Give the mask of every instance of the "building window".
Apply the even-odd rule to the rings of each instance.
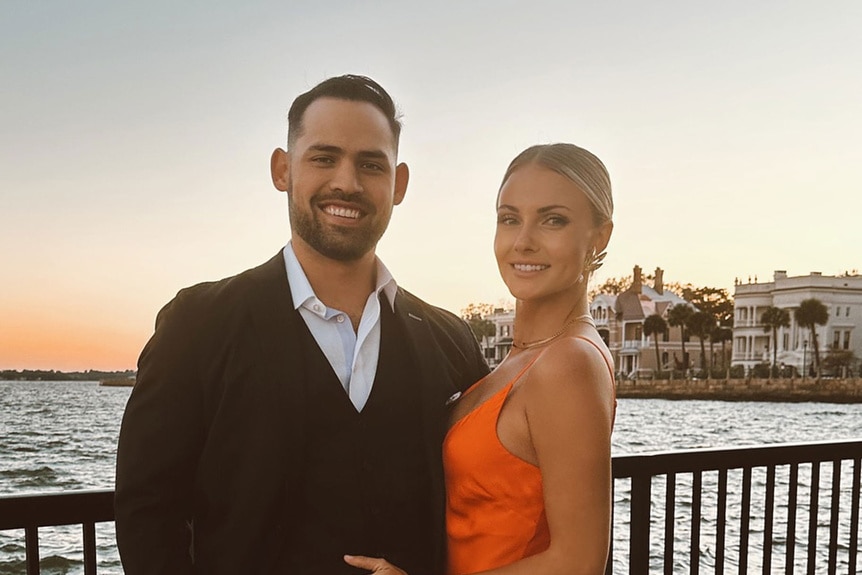
[[[782,349],[786,351],[789,347],[789,335],[790,334],[787,333],[783,334],[783,345]]]
[[[837,349],[839,348],[841,333],[840,331],[836,330],[833,335],[833,343],[832,347],[833,349]]]
[[[841,307],[840,306],[836,306],[836,317],[840,316]]]
[[[850,308],[848,305],[845,309],[845,317],[849,317],[849,314]]]
[[[850,338],[851,330],[850,332],[849,330],[844,332],[843,349],[845,350],[849,350],[850,346]]]

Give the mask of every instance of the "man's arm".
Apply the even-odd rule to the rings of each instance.
[[[182,292],[159,313],[154,334],[140,355],[137,380],[124,414],[118,447],[115,506],[117,541],[126,575],[192,573],[190,548],[194,473],[203,440],[202,407],[195,343],[201,336],[195,316],[184,301]]]

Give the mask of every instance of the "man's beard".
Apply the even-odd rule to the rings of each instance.
[[[376,208],[360,194],[348,194],[341,192],[334,192],[326,195],[316,194],[308,201],[307,210],[299,209],[294,200],[291,186],[288,190],[289,218],[293,231],[309,245],[323,256],[338,261],[356,261],[374,249],[388,226],[388,217],[375,222]],[[351,203],[361,208],[364,218],[368,219],[368,224],[361,227],[349,227],[327,226],[322,224],[317,214],[317,205],[324,200],[338,200]]]

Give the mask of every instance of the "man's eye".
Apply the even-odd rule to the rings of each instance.
[[[376,171],[383,171],[383,167],[380,165],[376,163],[370,162],[366,162],[362,164],[362,168],[367,170]]]
[[[320,156],[316,157],[313,157],[311,160],[312,162],[322,164],[330,164],[334,163],[334,162],[333,158],[326,156]]]

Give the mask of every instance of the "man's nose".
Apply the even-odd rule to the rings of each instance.
[[[331,190],[339,190],[348,193],[354,193],[363,191],[361,182],[359,176],[359,171],[353,163],[348,161],[341,161],[337,165],[330,183]]]

